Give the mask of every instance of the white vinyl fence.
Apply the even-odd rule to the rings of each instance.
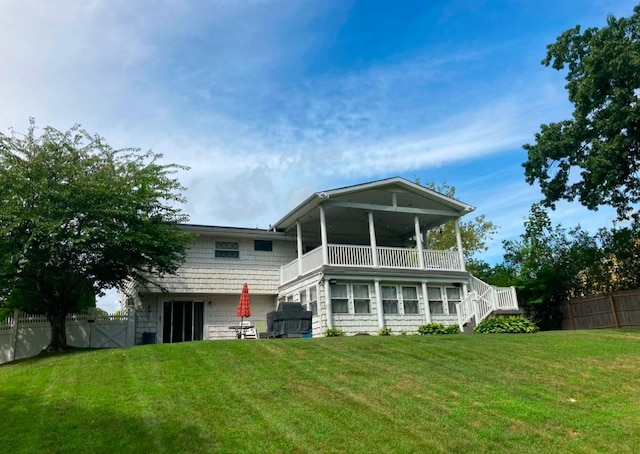
[[[83,348],[103,348],[124,347],[134,345],[135,335],[135,314],[125,315],[101,315],[91,309],[88,313],[80,314],[68,314],[66,320],[66,327],[67,343],[71,346]],[[14,315],[0,324],[0,364],[24,358],[35,356],[49,345],[51,337],[51,327],[45,315],[33,315],[15,310]]]

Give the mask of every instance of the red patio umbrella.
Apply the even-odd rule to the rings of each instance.
[[[250,300],[249,295],[249,291],[247,283],[244,283],[243,286],[236,314],[239,317],[241,317],[241,325],[242,327],[243,318],[252,316],[251,315]]]

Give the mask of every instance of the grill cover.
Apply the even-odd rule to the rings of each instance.
[[[301,303],[280,303],[277,310],[267,313],[267,327],[269,337],[285,337],[291,334],[307,334],[312,332],[312,312],[305,310]]]

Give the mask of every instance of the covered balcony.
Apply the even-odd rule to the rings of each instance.
[[[465,271],[458,218],[471,211],[473,207],[400,178],[393,178],[366,184],[316,193],[274,225],[274,229],[296,237],[298,258],[281,268],[281,284],[285,284],[325,266],[382,269],[438,271]],[[455,222],[456,244],[449,250],[429,250],[429,231],[448,222]]]

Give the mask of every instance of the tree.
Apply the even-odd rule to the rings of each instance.
[[[486,216],[483,214],[477,216],[470,220],[459,222],[459,226],[461,239],[466,262],[472,264],[477,262],[471,258],[478,252],[486,251],[488,248],[487,244],[497,231],[497,227],[493,222],[486,220]],[[457,245],[455,229],[455,224],[451,221],[433,230],[429,231],[427,243],[429,248],[440,250],[454,249]],[[422,184],[424,186],[448,197],[455,198],[456,187],[446,184],[437,185],[432,181]],[[420,179],[416,179],[416,184],[421,184]]]
[[[95,305],[95,295],[108,288],[122,288],[131,277],[150,283],[154,276],[175,273],[184,259],[191,236],[177,227],[188,218],[176,205],[183,202],[181,185],[172,176],[181,166],[158,164],[161,155],[136,149],[113,150],[101,137],[88,134],[77,125],[65,133],[47,126],[40,137],[36,135],[35,121],[31,119],[28,134],[0,134],[0,291],[3,306],[46,314],[51,324],[51,351],[66,348],[65,318],[67,314]]]
[[[541,63],[557,70],[568,69],[566,76],[569,100],[575,105],[572,119],[541,126],[540,132],[535,135],[535,145],[523,145],[529,156],[524,164],[526,181],[531,184],[538,182],[544,195],[543,204],[554,209],[556,202],[562,199],[572,201],[577,198],[581,204],[593,210],[604,204],[616,208],[619,219],[633,218],[639,222],[638,213],[633,213],[634,206],[640,200],[640,5],[637,5],[631,18],[608,17],[606,26],[602,28],[588,28],[582,34],[579,25],[561,34],[555,43],[549,45],[547,55]]]
[[[596,240],[578,226],[567,231],[561,225],[553,226],[545,210],[539,204],[534,204],[525,223],[525,231],[518,240],[504,242],[505,256],[505,267],[512,271],[519,298],[523,307],[542,329],[558,329],[562,318],[560,308],[567,299],[597,292],[602,281],[593,277],[598,275],[597,270],[601,263],[602,251]]]

